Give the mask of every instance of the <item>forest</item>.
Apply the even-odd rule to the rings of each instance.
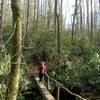
[[[38,68],[40,62],[44,61],[47,70],[47,74],[52,78],[59,82],[68,89],[73,92],[85,98],[84,100],[100,100],[100,0],[0,0],[0,100],[45,100],[40,97],[39,90],[36,89],[37,85],[35,81],[33,73],[27,71],[30,71],[31,66]],[[71,94],[69,94],[62,88],[60,88],[60,97],[56,100],[82,100],[78,99]],[[55,93],[57,89],[57,85],[52,82],[50,82],[48,90],[56,99],[56,95]],[[31,92],[37,96],[29,95],[28,90],[31,88]]]

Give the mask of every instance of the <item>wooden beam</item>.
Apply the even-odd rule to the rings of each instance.
[[[43,83],[39,83],[39,78],[34,75],[35,79],[37,83],[38,88],[40,91],[41,95],[42,95],[44,100],[56,100],[47,89]]]

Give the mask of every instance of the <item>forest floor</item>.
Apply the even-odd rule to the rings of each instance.
[[[25,91],[24,96],[25,100],[43,100],[42,95],[41,97],[40,91],[39,91],[36,83],[33,75],[29,76],[28,78],[30,82],[30,84],[28,86],[28,90]],[[83,97],[84,97],[88,100],[100,100],[100,95],[99,94],[95,94],[87,92],[88,93],[82,93]],[[37,67],[35,70],[36,74],[37,72]]]
[[[100,94],[95,94],[87,92],[88,93],[83,93],[82,95],[88,100],[100,100]]]

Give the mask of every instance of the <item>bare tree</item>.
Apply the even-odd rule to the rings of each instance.
[[[34,14],[33,25],[33,30],[35,30],[35,26],[36,18],[36,0],[34,0]]]
[[[72,29],[72,44],[74,41],[74,35],[75,25],[75,21],[77,13],[77,6],[78,8],[77,0],[75,0],[75,6],[73,18]]]
[[[63,16],[62,12],[63,8],[63,0],[61,0],[60,13],[60,19],[61,17],[60,21],[61,19],[60,23],[61,21],[60,27],[61,32],[62,30],[63,24],[62,19],[63,21]]]
[[[29,12],[30,0],[27,0],[27,11],[26,24],[26,34],[27,34],[29,23]]]
[[[24,44],[25,46],[29,46],[28,36],[28,32],[29,22],[29,10],[30,4],[30,0],[27,0],[27,11],[26,22],[26,26],[25,37]]]
[[[54,31],[56,34],[56,28],[57,16],[57,0],[55,0],[54,9]]]
[[[89,35],[89,2],[90,1],[86,0],[87,12],[87,27],[88,37]]]
[[[60,41],[60,26],[59,15],[57,13],[57,45],[58,55],[60,55],[60,46],[61,48]]]
[[[3,26],[2,28],[3,20],[3,10],[4,0],[1,0],[1,4],[0,15],[0,34],[1,32],[0,37],[0,42],[2,42],[2,34]]]
[[[39,0],[36,0],[37,12],[36,21],[36,25],[35,27],[37,30],[39,18]]]
[[[93,18],[94,28],[94,32],[93,30],[94,36],[96,38],[94,38],[96,42],[96,39],[97,35],[96,37],[97,31],[97,25],[96,21],[97,23],[97,18],[96,13],[97,15],[96,8],[96,1],[94,0],[94,9]]]
[[[47,28],[51,27],[50,26],[51,16],[51,5],[52,7],[51,2],[53,1],[49,0],[48,1],[48,13],[47,24]]]
[[[83,25],[82,16],[83,18],[82,13],[82,0],[80,0],[79,4],[80,2],[80,33],[83,34]]]
[[[90,39],[90,43],[92,41],[93,35],[93,0],[91,0],[91,28]]]
[[[43,17],[43,0],[41,0],[41,30],[43,26],[43,19],[42,21]]]

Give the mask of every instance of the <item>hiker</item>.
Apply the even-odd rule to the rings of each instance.
[[[46,72],[46,68],[44,62],[41,62],[38,68],[39,74],[39,82],[42,82],[43,80],[43,78]]]

